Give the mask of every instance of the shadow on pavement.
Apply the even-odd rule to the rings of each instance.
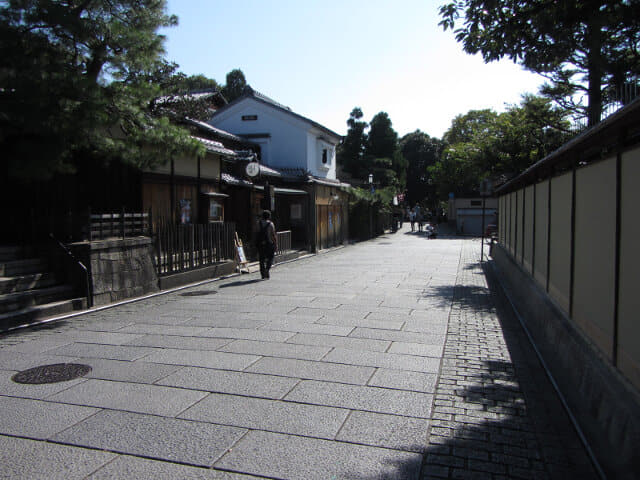
[[[414,460],[396,464],[397,475],[389,478],[425,479],[456,478],[527,478],[560,480],[571,479],[595,479],[599,478],[560,401],[514,313],[492,275],[491,267],[485,263],[481,267],[489,288],[475,285],[464,285],[433,287],[431,297],[439,297],[443,305],[454,303],[456,318],[451,317],[443,364],[434,401],[428,446],[424,450],[422,466],[417,471]],[[505,338],[502,349],[491,338],[501,335]],[[483,321],[489,315],[498,322]]]
[[[218,289],[219,288],[235,287],[244,286],[251,284],[256,283],[263,281],[262,279],[252,279],[250,280],[240,281],[236,281],[224,284],[219,285]]]

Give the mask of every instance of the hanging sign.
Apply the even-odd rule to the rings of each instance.
[[[260,170],[260,166],[258,162],[252,162],[248,163],[245,169],[246,173],[249,177],[255,177],[259,174]]]

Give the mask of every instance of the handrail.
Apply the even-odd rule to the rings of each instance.
[[[51,233],[49,235],[50,237],[64,253],[68,256],[84,271],[87,302],[87,307],[89,308],[93,307],[93,301],[91,293],[90,284],[89,273],[87,267],[79,260],[74,256],[72,252]]]

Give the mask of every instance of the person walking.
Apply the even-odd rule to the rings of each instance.
[[[274,224],[271,220],[271,212],[265,209],[262,213],[262,217],[259,222],[257,236],[257,245],[260,267],[260,271],[262,279],[270,279],[270,269],[273,263],[275,252],[277,248],[277,238]]]

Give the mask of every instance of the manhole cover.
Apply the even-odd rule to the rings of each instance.
[[[179,295],[184,296],[202,296],[206,295],[215,294],[217,293],[217,290],[200,290],[198,291],[186,292]]]
[[[12,380],[17,383],[26,384],[41,384],[54,383],[66,381],[81,377],[89,373],[92,369],[89,365],[79,364],[68,364],[63,363],[40,366],[19,372],[12,376]]]

